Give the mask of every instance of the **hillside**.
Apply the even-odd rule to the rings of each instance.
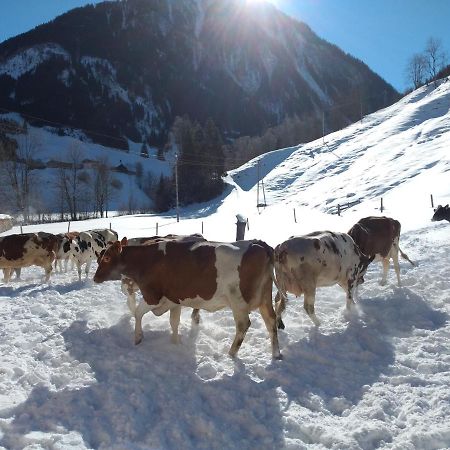
[[[178,347],[170,343],[169,317],[144,316],[144,341],[138,346],[132,345],[134,325],[117,281],[96,285],[90,279],[79,282],[76,273],[55,274],[47,285],[40,282],[41,269],[24,269],[23,280],[0,286],[0,322],[2,365],[0,380],[0,445],[12,450],[25,448],[136,449],[316,449],[343,448],[351,450],[386,449],[442,449],[450,447],[448,420],[450,413],[450,343],[449,222],[431,222],[430,193],[436,203],[450,203],[450,153],[450,78],[438,85],[420,88],[394,105],[365,118],[359,123],[333,134],[308,145],[275,151],[228,174],[229,188],[220,199],[181,210],[181,221],[177,223],[173,211],[165,216],[138,215],[78,222],[79,230],[111,226],[123,237],[154,235],[157,222],[160,234],[202,232],[210,240],[231,241],[235,235],[235,213],[249,216],[248,238],[260,238],[275,246],[292,235],[326,229],[345,231],[362,216],[379,215],[380,197],[384,197],[385,213],[402,221],[401,247],[418,266],[401,261],[402,287],[398,287],[391,267],[387,286],[380,286],[381,264],[372,263],[359,290],[357,305],[349,314],[345,309],[345,293],[337,286],[317,289],[316,312],[323,324],[317,329],[303,311],[302,300],[290,296],[284,321],[287,328],[279,333],[283,361],[271,361],[266,329],[258,312],[251,315],[251,324],[236,361],[226,355],[235,328],[231,311],[203,312],[200,327],[191,326],[188,309],[181,314],[182,343]],[[256,210],[258,160],[268,206]],[[25,230],[66,231],[67,222],[29,227]],[[336,216],[336,205],[359,199],[360,203]],[[293,207],[298,215],[294,223]]]
[[[178,2],[167,0],[124,0],[97,4],[75,9],[42,26],[0,44],[0,107],[81,129],[95,131],[90,136],[98,142],[111,146],[126,146],[125,140],[110,139],[107,135],[162,146],[175,117],[187,114],[194,120],[203,122],[210,116],[220,128],[225,137],[261,134],[270,126],[278,124],[288,116],[320,117],[323,110],[335,105],[352,104],[347,110],[341,110],[340,124],[346,124],[359,117],[361,101],[365,112],[370,112],[393,102],[397,97],[395,90],[364,64],[333,45],[319,38],[308,26],[285,15],[270,4],[244,1],[189,0]]]

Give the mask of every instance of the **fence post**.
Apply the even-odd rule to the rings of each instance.
[[[156,224],[156,235],[158,235],[158,221]]]
[[[380,212],[382,213],[384,208],[383,207],[383,199],[381,196],[381,201]]]
[[[71,224],[70,220],[68,223],[68,227],[67,231],[69,234],[70,230],[70,222]]]
[[[201,225],[201,233],[203,236],[204,228],[204,224],[202,220]]]
[[[432,194],[430,195],[431,199],[431,207],[434,208],[433,195]]]
[[[110,230],[112,230],[111,221],[109,225]]]
[[[22,235],[23,233],[22,224],[21,226],[20,224],[20,231]]]
[[[294,219],[295,223],[297,223],[296,216],[296,212],[295,208],[293,208],[294,214]]]
[[[241,214],[237,214],[236,216],[237,220],[236,225],[236,241],[243,240],[244,240],[245,236],[245,230],[247,223],[247,218],[245,217]]]
[[[340,216],[340,212],[341,212],[340,208],[340,204],[337,205],[338,216]]]

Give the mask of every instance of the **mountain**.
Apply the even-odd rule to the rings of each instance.
[[[303,298],[290,295],[284,317],[286,329],[278,331],[283,361],[272,361],[267,330],[259,313],[255,311],[237,359],[230,359],[227,354],[236,330],[232,313],[226,309],[212,313],[202,312],[200,325],[191,324],[191,309],[182,307],[180,327],[181,344],[172,344],[168,313],[158,317],[150,313],[143,318],[144,342],[133,346],[134,324],[118,281],[96,284],[89,279],[79,282],[76,271],[52,274],[50,283],[40,281],[44,270],[38,267],[23,268],[22,279],[0,287],[1,314],[0,447],[7,449],[158,449],[162,450],[235,449],[448,449],[450,445],[450,355],[450,222],[431,222],[430,193],[441,204],[449,203],[450,80],[417,89],[396,104],[365,117],[362,121],[325,137],[329,149],[321,140],[268,153],[229,174],[230,189],[222,198],[180,209],[181,218],[178,223],[173,212],[164,216],[146,214],[71,222],[71,231],[113,227],[121,238],[154,235],[202,233],[208,240],[233,241],[236,235],[236,213],[248,215],[247,239],[261,239],[274,246],[293,236],[319,230],[346,231],[361,217],[380,214],[380,196],[385,199],[383,214],[399,219],[402,225],[400,246],[418,266],[400,260],[403,287],[397,287],[394,271],[390,268],[387,285],[380,286],[381,262],[372,262],[351,311],[345,309],[345,292],[337,285],[316,290],[316,313],[322,323],[315,327],[304,311]],[[265,182],[268,207],[256,209],[256,179],[258,164]],[[67,222],[22,227],[24,232],[66,232]],[[361,202],[337,216],[335,205],[358,198]],[[228,273],[224,262],[217,274]],[[20,232],[18,225],[7,234]],[[88,278],[94,275],[95,261]]]
[[[108,139],[106,135],[159,145],[164,143],[175,117],[186,114],[203,123],[209,116],[217,123],[224,136],[233,137],[262,133],[267,127],[278,124],[287,116],[321,116],[322,111],[344,103],[355,105],[343,112],[347,123],[359,116],[361,103],[365,114],[392,103],[398,95],[394,89],[364,64],[317,36],[308,26],[289,17],[270,4],[232,0],[126,0],[96,4],[74,9],[50,22],[0,44],[0,107],[94,132],[89,134],[98,142],[118,146],[125,145],[123,140]]]

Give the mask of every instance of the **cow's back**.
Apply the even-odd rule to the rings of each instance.
[[[349,271],[355,270],[359,263],[358,249],[350,236],[344,233],[326,232],[313,232],[303,236],[295,236],[280,244],[275,249],[275,268],[277,277],[284,285],[284,289],[300,296],[307,286],[329,286],[338,282],[342,282],[347,278]]]
[[[138,247],[124,247],[123,252],[133,251],[133,257],[129,264],[133,266],[126,275],[135,280],[141,286],[146,285],[141,290],[145,298],[145,292],[152,297],[152,301],[159,301],[163,296],[175,303],[182,303],[189,306],[213,310],[222,308],[228,304],[231,297],[245,301],[250,310],[254,302],[254,298],[262,288],[261,283],[267,285],[268,280],[272,280],[272,248],[258,241],[241,241],[234,243],[220,243],[200,240],[168,240]],[[145,274],[139,275],[139,261],[144,261]]]
[[[0,267],[12,267],[16,268],[25,267],[33,265],[37,265],[45,267],[52,263],[55,258],[55,248],[57,244],[56,236],[49,233],[41,233],[14,234],[0,238]]]
[[[362,253],[369,256],[380,255],[383,257],[387,257],[391,250],[393,243],[399,239],[401,228],[400,222],[395,219],[383,216],[384,217],[370,216],[371,217],[362,218],[350,229],[349,234],[354,240]]]

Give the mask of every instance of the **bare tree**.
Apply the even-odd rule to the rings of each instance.
[[[74,142],[69,148],[67,156],[68,161],[58,169],[58,174],[56,183],[60,199],[63,199],[70,213],[71,220],[76,220],[79,209],[79,201],[83,194],[80,188],[81,181],[79,175],[82,169],[82,164],[83,152],[79,144]]]
[[[38,135],[33,132],[28,132],[17,137],[17,145],[8,145],[3,148],[0,157],[0,173],[2,190],[10,199],[11,203],[11,207],[22,214],[25,222],[29,221],[31,208],[32,210],[33,202],[39,200],[37,195],[38,177],[37,173],[33,170],[36,164],[36,159],[41,148],[41,141]]]
[[[99,159],[97,164],[94,169],[93,184],[93,191],[96,211],[103,217],[106,210],[106,216],[109,203],[113,196],[113,192],[112,188],[113,180],[111,175],[110,166],[108,158],[104,156]]]
[[[426,63],[426,69],[431,81],[432,80],[435,80],[438,72],[444,67],[446,59],[446,55],[441,40],[436,38],[430,37],[427,42],[425,48],[424,55]]]
[[[405,72],[407,80],[412,83],[415,89],[416,89],[424,84],[424,81],[426,72],[427,62],[424,54],[416,53],[409,59],[406,68]]]

